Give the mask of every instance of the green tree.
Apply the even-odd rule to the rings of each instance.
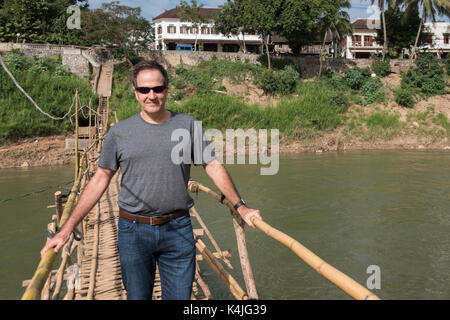
[[[37,41],[43,41],[43,26],[45,21],[45,17],[48,10],[47,1],[41,0],[24,0],[20,1],[10,0],[4,0],[2,12],[3,20],[4,24],[0,25],[0,41],[5,42],[20,40],[24,40],[28,42]]]
[[[350,8],[350,2],[347,0],[323,0],[323,7],[324,11],[319,21],[320,30],[323,35],[323,40],[320,52],[320,62],[318,78],[320,79],[322,68],[323,62],[326,58],[326,54],[325,45],[327,34],[334,35],[337,39],[341,39],[345,34],[352,34],[352,26],[350,22],[349,14],[345,11],[340,10],[343,8]]]
[[[139,15],[141,14],[141,7],[135,8],[119,5],[119,1],[114,1],[109,3],[103,3],[101,8],[86,12],[82,15],[83,23],[84,41],[85,45],[92,45],[96,44],[103,45],[109,45],[115,47],[113,51],[114,55],[119,58],[125,58],[131,66],[133,61],[138,55],[138,51],[147,50],[151,42],[154,42],[154,30],[149,21]]]
[[[242,5],[242,1],[238,0],[234,1],[228,0],[221,8],[219,13],[213,17],[214,23],[214,27],[216,31],[228,37],[233,36],[237,36],[239,42],[240,42],[239,35],[242,34],[242,48],[243,52],[246,52],[245,37],[245,33],[249,33],[253,31],[248,25],[246,20],[243,18]]]
[[[270,55],[269,53],[268,42],[271,35],[278,30],[280,14],[284,0],[242,0],[240,8],[241,8],[243,16],[242,17],[247,23],[248,28],[261,36],[265,47],[268,63],[268,69],[271,69]]]
[[[411,63],[415,56],[418,42],[422,29],[424,21],[428,17],[435,21],[435,17],[436,13],[449,16],[450,12],[450,4],[449,0],[405,0],[407,6],[415,6],[420,7],[421,5],[422,11],[422,15],[415,41],[414,46],[412,52],[410,56]]]
[[[190,5],[186,0],[181,0],[180,3],[181,13],[180,20],[183,21],[191,22],[192,29],[196,30],[195,34],[195,38],[194,51],[196,50],[198,38],[198,34],[202,25],[209,22],[209,19],[201,15],[200,12],[201,8],[203,8],[203,4],[198,4],[196,0],[191,0]]]
[[[386,26],[385,11],[385,7],[386,3],[391,4],[391,0],[371,0],[371,2],[372,6],[376,1],[378,4],[378,6],[381,12],[381,19],[383,27],[383,40],[384,38],[383,44],[382,59],[384,62],[386,54],[388,44],[387,37]]]
[[[387,9],[385,12],[387,35],[388,51],[390,56],[397,56],[399,52],[401,52],[403,48],[410,48],[414,43],[416,36],[416,30],[417,32],[421,20],[419,14],[417,6],[409,6],[404,11],[400,9],[399,0],[395,5]],[[383,42],[383,31],[378,29],[375,41],[379,43]],[[420,37],[422,37],[423,33],[422,31]]]
[[[295,55],[300,54],[302,47],[311,43],[317,39],[317,22],[323,12],[323,0],[311,0],[307,1],[289,0],[283,0],[282,9],[279,17],[278,32],[286,38],[290,47]]]
[[[66,43],[69,38],[76,40],[80,34],[73,30],[69,30],[66,26],[66,21],[69,16],[66,9],[71,5],[77,5],[84,9],[88,7],[87,0],[40,0],[36,1],[28,0],[17,1],[7,0],[2,0],[0,3],[0,41],[22,40],[35,42],[56,43]]]

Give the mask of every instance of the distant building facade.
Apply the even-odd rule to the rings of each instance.
[[[341,42],[341,48],[342,56],[348,59],[368,58],[382,52],[383,46],[379,44],[374,40],[377,35],[377,31],[380,27],[380,20],[374,19],[357,19],[352,23],[353,29],[353,35],[346,35]]]
[[[425,22],[424,25],[424,33],[425,37],[418,49],[420,51],[426,50],[437,54],[441,56],[442,58],[450,54],[450,22]]]
[[[261,53],[263,49],[263,42],[259,35],[241,34],[237,36],[228,37],[215,31],[213,22],[200,25],[199,28],[194,28],[191,22],[181,21],[181,8],[177,7],[166,11],[152,19],[155,30],[155,43],[153,48],[157,50],[176,50],[176,44],[185,44],[194,45],[197,38],[197,50],[202,51],[229,52],[237,52],[242,50],[244,39],[247,52],[256,53]],[[201,8],[199,12],[202,16],[208,18],[221,10],[214,8]]]
[[[384,45],[376,43],[375,39],[377,35],[377,29],[381,28],[380,20],[374,19],[357,19],[352,23],[353,27],[353,36],[346,35],[341,43],[341,48],[342,56],[348,59],[368,58],[382,52]],[[442,57],[450,54],[450,22],[424,22],[424,32],[425,36],[424,39],[417,49],[420,52],[426,51],[438,54]],[[409,53],[412,48],[405,48],[403,52]]]

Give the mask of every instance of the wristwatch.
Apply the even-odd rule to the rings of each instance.
[[[240,206],[245,205],[246,205],[246,202],[241,198],[239,202],[234,205],[234,209],[237,210]]]

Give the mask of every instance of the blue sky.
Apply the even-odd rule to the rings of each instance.
[[[134,7],[141,7],[142,16],[143,16],[149,20],[165,11],[165,10],[173,8],[179,4],[180,0],[122,0],[119,4]],[[350,0],[352,8],[348,10],[349,15],[352,22],[358,18],[379,18],[379,13],[375,9],[376,7],[370,5],[370,0]],[[207,8],[217,8],[227,1],[225,0],[198,0],[198,3],[202,3]],[[103,2],[111,2],[107,0],[88,0],[91,9],[99,8]],[[448,21],[448,18],[444,20]]]

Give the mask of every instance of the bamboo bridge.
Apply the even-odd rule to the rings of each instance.
[[[68,300],[116,300],[126,299],[126,291],[123,286],[117,245],[117,233],[118,213],[117,198],[120,191],[120,176],[120,169],[113,178],[108,188],[99,201],[80,224],[67,243],[57,254],[52,250],[47,251],[41,260],[31,280],[22,281],[25,288],[22,300],[36,299],[49,300],[63,299]],[[239,257],[245,285],[245,291],[227,270],[233,268],[228,258],[232,255],[229,250],[222,250],[203,221],[194,206],[190,211],[192,219],[196,219],[200,228],[194,230],[197,252],[195,279],[191,299],[213,299],[211,291],[203,278],[198,261],[205,261],[223,281],[234,297],[239,300],[259,299],[246,246],[244,223],[230,202],[206,187],[194,181],[189,181],[188,190],[194,192],[202,191],[214,198],[230,212],[235,232]],[[78,96],[76,100],[75,149],[75,182],[70,192],[64,197],[61,191],[55,191],[55,213],[47,227],[49,239],[66,222],[82,191],[95,171],[103,140],[108,128],[108,123],[117,122],[117,118],[112,122],[109,106],[113,65],[102,66],[95,88],[100,98],[96,112],[89,105],[89,128],[78,127]],[[294,253],[320,274],[355,299],[378,300],[378,297],[346,275],[328,264],[297,241],[261,220],[257,218],[252,218],[254,225],[265,234],[291,249]],[[157,272],[153,294],[153,299],[161,299],[161,285]],[[203,239],[206,235],[210,248],[207,247]],[[59,254],[59,266],[53,268]],[[83,139],[85,147],[79,147]],[[301,282],[300,278],[291,280]]]

